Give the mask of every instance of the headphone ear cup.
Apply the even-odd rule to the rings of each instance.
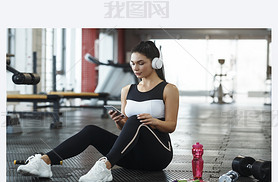
[[[155,69],[161,69],[163,65],[163,63],[162,59],[161,59],[157,57],[155,57],[152,61],[152,68]]]

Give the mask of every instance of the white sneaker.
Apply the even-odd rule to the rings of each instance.
[[[43,155],[39,154],[36,154],[31,156],[25,161],[28,161],[29,162],[25,165],[20,165],[17,170],[17,172],[23,175],[29,176],[33,176],[45,178],[51,178],[52,176],[51,165],[46,164],[41,157]]]
[[[112,181],[113,179],[111,171],[111,169],[107,169],[105,164],[107,160],[107,158],[105,157],[103,157],[99,159],[87,174],[80,177],[79,182],[103,182]]]

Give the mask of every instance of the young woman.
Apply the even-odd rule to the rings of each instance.
[[[130,64],[134,73],[141,81],[137,85],[133,84],[122,88],[121,95],[121,111],[124,115],[119,115],[113,110],[108,112],[121,132],[119,136],[113,134],[103,129],[93,125],[87,126],[78,133],[65,141],[45,155],[38,154],[31,156],[27,165],[22,165],[18,167],[17,171],[24,175],[34,175],[40,177],[52,177],[51,165],[59,164],[59,161],[78,155],[90,145],[94,146],[104,157],[100,158],[91,169],[88,173],[81,177],[78,182],[83,182],[96,181],[100,182],[113,180],[111,168],[115,165],[130,169],[145,170],[161,170],[168,166],[172,159],[173,153],[169,133],[173,132],[176,127],[179,103],[179,93],[177,88],[172,84],[166,82],[164,77],[162,61],[159,57],[159,51],[153,42],[149,41],[141,41],[132,51]]]

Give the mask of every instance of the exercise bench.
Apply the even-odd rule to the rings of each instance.
[[[76,105],[70,106],[61,106],[59,107],[68,108],[102,108],[103,110],[103,112],[101,116],[103,118],[108,118],[108,115],[106,109],[102,106],[107,105],[107,103],[109,94],[107,93],[101,93],[83,92],[79,93],[71,92],[49,92],[48,95],[58,95],[62,98],[69,99],[73,99],[77,98],[84,99],[91,99],[96,98],[103,101],[103,105],[97,106],[85,106],[81,105],[77,106]]]
[[[43,115],[45,114],[50,115],[53,119],[53,121],[55,122],[51,123],[50,128],[59,128],[63,125],[62,124],[59,120],[59,113],[60,107],[59,102],[61,98],[61,96],[52,94],[53,95],[39,94],[7,94],[7,102],[33,102],[35,106],[37,103],[38,102],[52,102],[53,104],[53,111],[51,112],[38,112],[36,107],[33,108],[33,112],[28,111],[24,112],[8,111],[8,113],[14,113],[22,115],[25,114]]]

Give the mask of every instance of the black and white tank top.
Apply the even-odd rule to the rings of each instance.
[[[153,118],[165,118],[165,106],[163,98],[163,92],[165,87],[168,83],[164,81],[162,81],[152,89],[146,92],[140,92],[138,89],[136,84],[131,85],[126,99],[127,101],[125,109],[125,113],[127,117],[128,117],[139,114],[146,113],[150,114]]]

